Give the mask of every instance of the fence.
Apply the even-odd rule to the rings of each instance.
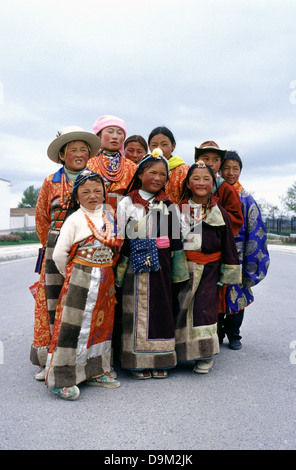
[[[281,217],[279,218],[269,218],[265,219],[265,223],[266,227],[268,233],[273,233],[281,235],[289,235],[294,233],[295,235],[296,231],[296,217],[287,218]]]

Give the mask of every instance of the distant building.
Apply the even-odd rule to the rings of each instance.
[[[34,230],[35,228],[35,208],[13,208],[11,209],[10,210],[10,229],[11,231]]]
[[[5,234],[14,231],[35,230],[35,208],[14,208],[10,209],[10,192],[11,182],[4,179],[0,178],[0,193],[1,197],[0,212],[0,233]]]
[[[0,178],[0,192],[1,196],[0,213],[0,230],[8,230],[10,227],[10,190],[11,182],[7,180]]]

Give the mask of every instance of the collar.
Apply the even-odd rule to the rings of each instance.
[[[52,181],[55,182],[61,182],[62,175],[64,174],[66,174],[66,181],[68,182],[69,179],[66,173],[65,173],[64,166],[63,166],[55,173],[54,174]]]
[[[169,165],[169,170],[171,170],[185,163],[181,157],[176,156],[172,156],[168,161]]]
[[[236,190],[239,195],[243,189],[243,188],[239,181],[238,181],[232,185],[235,190]]]

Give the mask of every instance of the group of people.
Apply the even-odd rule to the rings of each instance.
[[[250,194],[239,183],[242,161],[237,153],[223,150],[213,141],[207,141],[196,147],[192,166],[174,154],[176,143],[173,133],[167,127],[157,127],[150,134],[147,142],[140,134],[127,137],[125,121],[115,116],[103,115],[95,121],[92,134],[76,126],[65,127],[48,147],[48,158],[61,165],[59,170],[46,178],[41,188],[36,207],[36,229],[42,246],[36,267],[40,276],[35,294],[35,316],[33,342],[30,355],[31,362],[39,368],[34,378],[43,381],[60,398],[73,401],[79,397],[79,383],[108,388],[116,388],[120,386],[114,366],[116,360],[137,379],[166,378],[169,370],[182,361],[193,361],[195,373],[208,373],[226,335],[231,349],[241,349],[240,332],[245,307],[253,301],[252,287],[266,276],[269,263],[266,231],[258,206]]]

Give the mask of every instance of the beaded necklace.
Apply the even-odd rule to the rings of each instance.
[[[93,222],[86,213],[84,214],[87,222],[88,226],[95,237],[98,240],[102,243],[108,246],[113,247],[117,245],[117,241],[115,237],[112,237],[112,233],[110,221],[107,218],[105,213],[103,211],[102,215],[105,226],[105,230],[103,231],[99,230]]]
[[[68,184],[66,179],[66,175],[64,172],[61,177],[61,189],[60,204],[62,209],[65,210],[67,209],[71,198],[71,191],[69,188],[69,186],[70,186],[72,190],[72,185],[69,179],[69,185]]]
[[[199,217],[195,215],[194,215],[196,211],[195,212],[195,208],[191,206],[190,209],[190,215],[194,222],[198,222],[202,220],[206,217],[210,210],[210,203],[209,201],[206,205],[202,205],[202,215]]]
[[[124,158],[120,157],[120,163],[118,169],[114,170],[111,169],[105,166],[104,162],[103,157],[104,152],[102,150],[96,157],[97,160],[99,173],[107,180],[111,182],[115,182],[119,181],[123,178],[124,174],[125,167]]]

